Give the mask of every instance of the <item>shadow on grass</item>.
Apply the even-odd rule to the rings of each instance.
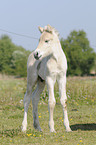
[[[94,123],[90,124],[79,124],[71,125],[72,132],[73,131],[75,131],[81,129],[79,130],[87,131],[96,130],[96,124]]]

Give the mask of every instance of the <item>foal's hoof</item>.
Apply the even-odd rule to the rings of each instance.
[[[22,125],[21,128],[21,129],[23,133],[26,133],[26,127],[25,129]]]
[[[40,126],[38,127],[34,127],[35,129],[41,132],[42,132],[42,130]]]
[[[37,131],[43,132],[41,128],[40,128],[36,130],[39,130]]]
[[[71,128],[67,128],[66,131],[67,132],[72,132]]]
[[[52,133],[56,133],[55,129],[50,129],[51,134]]]

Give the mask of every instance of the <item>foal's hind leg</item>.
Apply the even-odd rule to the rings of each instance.
[[[40,94],[41,94],[44,88],[45,84],[44,80],[43,82],[39,77],[38,79],[37,86],[32,95],[32,99],[33,111],[33,122],[34,128],[40,131],[42,131],[39,124],[38,113],[38,103],[40,98]]]
[[[32,94],[32,87],[34,86],[37,79],[37,77],[35,76],[31,77],[33,76],[28,75],[27,80],[27,88],[26,93],[24,97],[24,118],[22,124],[22,131],[25,132],[27,128],[27,115],[28,109],[30,102]]]

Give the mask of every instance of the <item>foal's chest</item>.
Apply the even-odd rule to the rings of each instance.
[[[43,59],[43,62],[42,60],[38,67],[38,75],[44,80],[46,80],[46,77],[49,76],[56,76],[64,70],[64,65],[63,67],[60,63],[58,64],[54,58],[50,58],[49,60]]]

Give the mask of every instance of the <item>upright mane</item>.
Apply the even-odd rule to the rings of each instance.
[[[46,31],[50,33],[54,33],[53,34],[55,33],[59,38],[59,32],[53,27],[48,24],[48,25],[44,27],[44,31]]]

